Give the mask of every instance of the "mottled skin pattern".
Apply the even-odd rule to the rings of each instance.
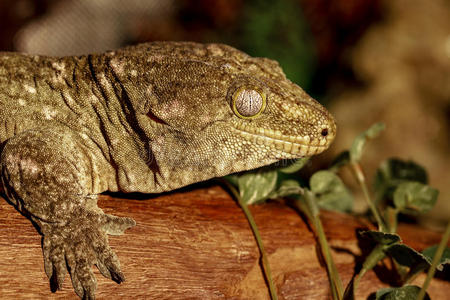
[[[96,195],[105,191],[156,193],[175,189],[196,182],[269,164],[282,159],[314,155],[326,149],[334,138],[336,129],[333,117],[299,87],[288,80],[276,62],[263,58],[253,58],[229,46],[214,44],[205,45],[185,42],[158,42],[130,47],[104,54],[75,57],[53,58],[0,52],[0,175],[7,198],[16,208],[35,223],[43,236],[43,249],[45,270],[55,289],[60,289],[66,273],[70,273],[75,291],[83,299],[95,298],[96,280],[92,272],[92,265],[96,265],[103,275],[119,283],[124,280],[117,257],[108,245],[107,234],[119,234],[136,223],[131,219],[104,214],[96,203]],[[244,101],[236,105],[258,110],[259,106],[246,100],[246,94],[265,102],[257,115],[243,116],[232,106],[236,98]],[[237,97],[242,89],[250,92]]]

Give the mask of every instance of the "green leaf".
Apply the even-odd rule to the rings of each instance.
[[[446,247],[441,257],[438,265],[436,268],[440,271],[442,271],[445,264],[450,264],[450,248],[448,247]],[[427,259],[431,262],[435,254],[438,247],[438,245],[433,245],[435,246],[432,246],[423,250],[422,253]]]
[[[407,285],[402,287],[396,288],[384,288],[377,291],[375,295],[375,300],[407,300],[416,299],[419,293],[420,289],[421,288],[417,286]],[[424,299],[430,300],[430,297],[426,294]]]
[[[382,288],[378,290],[375,294],[375,300],[382,300],[384,296],[393,291],[396,288],[390,287],[386,288]]]
[[[230,183],[235,186],[238,186],[238,180],[239,176],[234,174],[230,175],[228,175],[223,177],[223,179],[224,179]]]
[[[291,164],[286,167],[280,168],[277,170],[283,173],[290,174],[294,173],[298,171],[302,168],[309,162],[310,158],[311,157],[304,157],[297,160],[296,160]]]
[[[426,184],[428,183],[428,178],[426,170],[422,166],[418,164],[413,161],[407,161],[396,158],[390,158],[382,163],[380,167],[377,171],[380,175],[380,179],[384,179],[384,181],[391,181],[395,180],[404,181],[417,181]]]
[[[386,254],[394,259],[401,265],[411,267],[416,267],[420,265],[423,266],[419,269],[425,269],[431,265],[431,260],[427,260],[429,259],[421,253],[408,246],[404,244],[394,244],[386,249]]]
[[[303,193],[303,189],[300,185],[296,180],[288,179],[290,180],[283,180],[277,189],[271,192],[268,196],[269,199],[273,199],[288,196],[301,194]]]
[[[343,300],[354,300],[355,298],[355,289],[356,291],[355,284],[355,277],[352,277],[351,281],[348,284],[346,288],[343,296]]]
[[[269,194],[274,191],[276,187],[277,179],[277,173],[274,169],[269,171],[260,169],[253,172],[244,173],[244,174],[238,177],[238,187],[242,200],[248,205],[258,203],[268,199]]]
[[[381,244],[380,244],[377,244],[365,259],[362,265],[359,276],[363,276],[366,272],[372,269],[382,260],[386,257],[385,248],[389,246]]]
[[[363,237],[373,241],[377,244],[388,245],[401,242],[401,239],[399,235],[391,233],[386,233],[379,231],[375,231],[372,230],[368,231],[364,231],[359,234]]]
[[[315,173],[314,173],[310,179],[310,187],[312,191],[316,194],[324,194],[334,190],[339,184],[341,182],[339,177],[335,174],[329,171],[323,170]]]
[[[351,211],[353,206],[353,198],[351,194],[345,186],[340,178],[334,173],[330,171],[323,170],[315,173],[313,175],[310,179],[310,186],[311,190],[315,195],[318,201],[319,207],[329,210],[333,210],[337,211],[346,212]]]
[[[399,184],[395,191],[393,196],[395,205],[402,213],[411,214],[425,213],[431,210],[436,203],[439,192],[435,189],[427,185],[417,182],[412,182],[410,181]]]
[[[383,162],[378,169],[375,176],[374,185],[374,189],[376,193],[376,198],[377,202],[385,198],[392,200],[394,192],[398,185],[406,181],[416,181],[427,185],[428,180],[426,170],[421,166],[412,161],[404,161],[396,158],[392,158]]]
[[[376,123],[373,125],[368,129],[367,130],[356,137],[351,147],[350,152],[350,161],[355,162],[356,162],[360,161],[366,141],[369,139],[372,139],[379,135],[380,132],[385,129],[385,124],[383,123]]]

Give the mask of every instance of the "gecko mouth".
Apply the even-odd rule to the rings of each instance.
[[[329,138],[315,139],[311,140],[309,136],[301,137],[303,136],[296,136],[284,135],[280,132],[275,130],[251,127],[239,124],[234,129],[245,139],[259,145],[264,145],[278,150],[284,154],[287,154],[286,158],[309,156],[321,153],[328,148],[332,138],[328,137]]]

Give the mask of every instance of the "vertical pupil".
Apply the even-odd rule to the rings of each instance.
[[[237,96],[235,100],[235,105],[238,112],[240,114],[247,117],[256,115],[261,109],[263,102],[262,96],[258,92],[254,90],[241,90]]]

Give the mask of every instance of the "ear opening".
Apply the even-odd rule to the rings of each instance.
[[[146,115],[154,122],[159,124],[168,125],[167,123],[155,115],[150,111],[148,111]]]

